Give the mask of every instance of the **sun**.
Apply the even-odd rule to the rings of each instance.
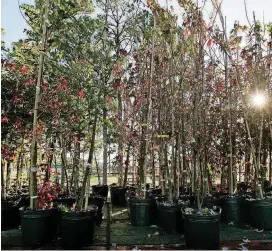
[[[266,102],[266,98],[264,94],[260,93],[255,93],[257,94],[252,95],[252,100],[254,105],[260,107],[262,107]]]

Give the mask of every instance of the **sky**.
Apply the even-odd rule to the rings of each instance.
[[[12,42],[15,42],[26,37],[23,31],[24,29],[29,28],[26,22],[19,11],[19,7],[18,0],[1,0],[1,28],[5,28],[5,35],[1,37],[5,42],[8,47],[10,47]],[[244,0],[223,0],[222,10],[224,16],[227,16],[227,25],[228,29],[232,28],[235,21],[238,20],[241,25],[248,25],[245,13]],[[250,20],[252,21],[252,14],[254,10],[255,12],[256,19],[262,21],[264,16],[265,23],[266,22],[272,21],[271,15],[272,11],[272,0],[245,0],[247,4],[248,15]],[[158,0],[162,6],[166,6],[167,1],[169,6],[173,5],[175,12],[179,10],[178,9],[177,0],[162,0]],[[19,0],[20,3],[29,3],[33,2],[33,0]],[[208,4],[205,11],[207,13],[211,10],[211,6],[212,5]],[[200,4],[204,0],[198,0]]]

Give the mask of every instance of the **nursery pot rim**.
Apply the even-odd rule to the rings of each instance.
[[[144,199],[132,197],[130,199],[131,202],[136,202],[140,203],[143,202],[141,203],[148,202],[153,202],[154,200],[154,198],[146,198]]]
[[[185,214],[185,213],[184,209],[187,208],[191,208],[195,209],[192,207],[190,207],[186,206],[181,208],[181,211],[183,218],[192,219],[198,218],[199,219],[208,220],[212,220],[218,218],[218,220],[221,216],[222,208],[218,206],[214,205],[216,206],[213,206],[219,208],[219,212],[217,214],[213,215],[209,215],[193,214]]]

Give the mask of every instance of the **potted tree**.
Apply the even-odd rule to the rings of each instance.
[[[85,247],[93,243],[93,239],[95,228],[95,220],[97,213],[98,207],[94,205],[89,206],[86,210],[77,210],[75,203],[72,207],[68,207],[63,204],[58,205],[58,209],[61,215],[60,224],[60,228],[61,246],[68,248],[74,248]]]
[[[45,180],[42,187],[38,191],[38,204],[36,208],[32,209],[28,207],[21,207],[20,209],[21,221],[22,241],[25,246],[33,246],[33,247],[51,243],[55,240],[56,236],[58,218],[57,220],[57,213],[53,206],[53,200],[56,196],[59,190],[58,184],[54,183],[49,180]]]

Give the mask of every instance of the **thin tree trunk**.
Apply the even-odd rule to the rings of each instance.
[[[156,27],[157,23],[156,16],[154,16],[154,22],[152,38],[151,56],[150,65],[150,78],[148,87],[148,91],[147,102],[148,102],[147,109],[146,126],[146,130],[144,130],[142,141],[142,150],[143,148],[142,154],[145,156],[142,156],[142,165],[138,166],[140,168],[142,175],[140,180],[142,186],[143,183],[145,187],[144,190],[143,198],[147,197],[146,196],[146,188],[147,168],[147,160],[148,150],[150,138],[149,132],[150,128],[151,117],[152,111],[152,94],[153,76],[153,72],[154,68],[153,64],[154,60],[154,53],[153,53],[155,42]]]
[[[159,156],[160,172],[160,184],[162,188],[162,194],[164,197],[166,190],[165,192],[166,188],[166,182],[165,171],[166,167],[164,159],[164,145],[161,144],[160,150],[159,152]]]
[[[1,198],[2,200],[6,200],[6,194],[7,196],[6,189],[5,174],[5,167],[7,163],[7,161],[1,158]]]
[[[154,189],[156,186],[156,176],[155,161],[155,153],[153,149],[152,152],[152,185]]]
[[[136,172],[135,168],[136,170],[135,165],[135,161],[134,156],[133,154],[132,161],[132,181],[134,185],[135,183],[135,170]]]
[[[76,142],[75,145],[74,163],[74,171],[75,169],[74,176],[74,189],[76,194],[77,194],[79,186],[79,175],[80,167],[79,169],[80,159],[80,142]]]
[[[69,182],[67,170],[67,164],[66,151],[65,142],[62,141],[61,137],[59,137],[59,143],[61,150],[62,148],[61,155],[62,168],[61,173],[61,186],[63,190],[65,181],[66,179],[66,190],[68,195],[70,196],[71,194],[69,184]]]
[[[32,138],[30,155],[31,159],[30,170],[30,207],[31,209],[35,209],[37,205],[37,180],[36,176],[37,170],[36,164],[37,166],[37,158],[35,158],[36,138],[36,131],[38,120],[38,107],[40,96],[40,89],[43,70],[44,60],[46,45],[46,40],[47,28],[48,18],[49,0],[46,0],[44,6],[45,11],[44,15],[43,26],[43,31],[41,49],[39,61],[39,66],[38,77],[37,81],[35,99],[33,125],[33,133]]]
[[[270,159],[269,164],[269,180],[271,184],[272,180],[272,146],[270,143],[269,156],[270,156],[269,159]]]
[[[24,156],[22,152],[20,152],[17,165],[17,169],[16,184],[16,191],[17,193],[19,189],[21,189],[22,184],[22,180],[23,166],[23,162]]]
[[[17,171],[16,178],[16,192],[17,192],[20,186],[20,184],[22,176],[22,162],[23,148],[24,138],[22,134],[21,146],[20,144],[20,150],[18,158],[16,167]]]
[[[167,175],[166,179],[168,182],[168,186],[169,192],[168,190],[169,199],[168,197],[169,202],[173,202],[173,190],[172,183],[171,181],[169,168],[168,163],[168,146],[169,145],[165,144],[164,151],[164,161],[165,163],[166,177]]]
[[[6,191],[7,195],[10,189],[11,172],[12,164],[9,160],[7,163],[6,181]]]
[[[95,160],[97,172],[98,180],[98,185],[101,185],[101,179],[100,175],[99,166],[96,156],[94,155],[95,156]]]
[[[107,137],[107,126],[106,122],[107,110],[105,109],[103,109],[103,141],[103,185],[107,185],[107,154],[108,150]]]
[[[127,154],[125,164],[125,170],[123,184],[123,188],[125,188],[127,184],[128,171],[129,165],[130,154],[131,144],[129,143],[127,151]]]
[[[251,180],[250,181],[251,170],[250,157],[250,153],[248,147],[248,143],[246,146],[245,161],[245,173],[246,181],[248,184]]]
[[[123,143],[123,139],[119,138],[118,147],[118,174],[119,172],[118,179],[118,183],[121,187],[122,186],[123,176]],[[120,119],[121,121],[122,119],[123,113],[122,100],[120,90],[118,93],[118,108]]]
[[[84,177],[80,195],[77,205],[78,208],[82,210],[84,197],[85,195],[86,189],[87,187],[87,192],[85,202],[85,208],[87,208],[88,204],[88,198],[90,190],[90,170],[92,165],[94,153],[95,145],[95,137],[97,124],[98,116],[98,108],[96,108],[95,114],[92,131],[91,145],[90,148],[88,160],[88,165],[86,169]]]

